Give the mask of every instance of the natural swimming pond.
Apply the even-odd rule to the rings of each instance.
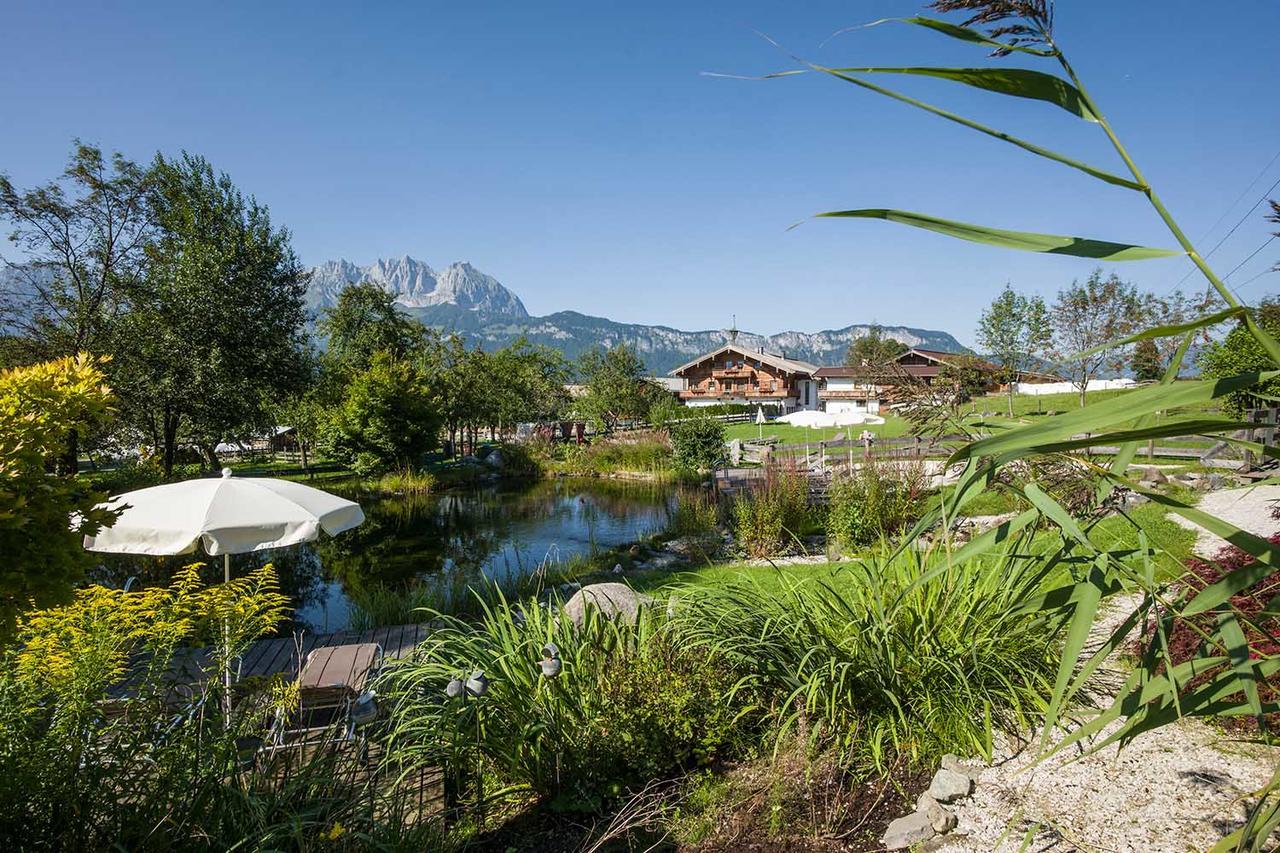
[[[233,572],[238,576],[267,561],[275,564],[284,592],[294,601],[296,626],[318,631],[337,631],[353,624],[353,604],[378,596],[408,596],[409,590],[424,585],[434,592],[437,599],[464,596],[468,587],[494,581],[506,584],[548,565],[635,541],[665,528],[680,490],[676,485],[593,479],[566,478],[513,485],[507,484],[430,495],[370,496],[354,483],[324,484],[323,488],[360,502],[367,519],[360,528],[308,545],[233,558]],[[97,580],[119,585],[132,575],[146,585],[165,584],[176,568],[199,560],[210,564],[209,581],[221,579],[221,562],[201,554],[174,558],[108,557]]]

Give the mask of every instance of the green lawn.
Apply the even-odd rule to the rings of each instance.
[[[1026,418],[1031,419],[1051,413],[1066,413],[1080,408],[1078,393],[1068,392],[1041,396],[1015,395],[1013,399],[1013,410],[1015,419]],[[984,411],[992,413],[994,419],[1007,420],[1008,398],[1006,394],[992,394],[976,398],[964,407],[963,411],[971,418],[979,419]],[[1112,389],[1087,393],[1087,403],[1093,404],[1130,393],[1132,390]],[[1215,403],[1196,406],[1169,410],[1166,414],[1184,416],[1217,409]]]
[[[864,428],[883,438],[891,438],[910,434],[910,423],[899,416],[886,413],[882,415],[886,422],[882,425],[858,425],[818,429],[794,426],[786,423],[772,422],[759,426],[753,423],[727,425],[726,432],[727,438],[744,440],[775,436],[784,445],[833,440],[837,434],[843,433],[846,438],[856,438]]]

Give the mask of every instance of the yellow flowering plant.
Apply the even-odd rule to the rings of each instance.
[[[286,615],[288,599],[280,593],[272,565],[226,584],[207,585],[194,564],[180,571],[168,586],[128,592],[91,585],[77,591],[69,604],[27,612],[16,621],[16,643],[0,657],[0,839],[12,833],[57,840],[56,848],[92,849],[119,839],[126,824],[146,833],[150,847],[157,832],[175,840],[184,837],[186,823],[235,788],[243,743],[260,734],[263,721],[279,704],[290,701],[291,687],[279,678],[257,690],[237,690],[236,714],[225,719],[218,712],[222,665],[245,652],[254,639],[272,631]],[[191,647],[208,643],[210,649],[203,674],[181,664],[205,659]]]

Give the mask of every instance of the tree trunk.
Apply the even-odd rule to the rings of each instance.
[[[180,420],[180,416],[172,414],[167,405],[162,423],[163,435],[163,471],[166,479],[172,475],[176,452],[176,438]]]
[[[301,456],[301,464],[304,472],[310,476],[308,461],[307,447],[307,443],[300,439],[298,443]]]
[[[220,470],[220,462],[217,454],[215,445],[210,442],[203,442],[198,446],[211,472],[216,473]]]
[[[64,452],[57,466],[58,473],[71,476],[75,476],[78,472],[79,438],[78,430],[73,429],[68,432]]]

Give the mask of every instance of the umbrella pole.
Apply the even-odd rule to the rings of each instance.
[[[224,671],[223,675],[224,687],[223,707],[224,713],[224,726],[229,725],[231,708],[231,663],[229,655],[229,626],[225,615],[223,628],[224,636]],[[224,558],[224,583],[229,583],[231,574],[231,564],[230,553],[225,553]]]

